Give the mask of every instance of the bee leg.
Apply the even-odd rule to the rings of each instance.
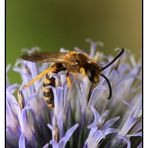
[[[78,73],[75,73],[74,75],[76,80],[78,80]]]
[[[82,77],[85,77],[86,76],[86,72],[84,68],[82,67],[80,68],[80,72],[82,75]]]
[[[100,69],[100,71],[102,71],[109,67],[111,65],[115,62],[117,61],[115,60],[118,60],[120,56],[124,53],[125,50],[126,49],[122,48],[118,55],[109,63],[107,65]]]
[[[69,72],[67,72],[66,77],[66,79],[68,87],[69,89],[71,87],[72,83],[71,78],[70,80]]]
[[[50,72],[56,71],[55,70],[54,66],[53,68],[48,67],[50,68],[48,68],[38,75],[27,84],[23,86],[23,90],[24,89],[30,86],[36,81],[40,79],[45,75]]]
[[[109,99],[107,100],[111,99],[112,95],[112,88],[110,82],[106,76],[102,74],[99,75],[102,76],[106,81],[108,85],[109,89],[109,95],[107,99]]]
[[[53,109],[54,107],[54,95],[53,91],[51,87],[55,87],[54,88],[59,85],[56,85],[56,79],[52,76],[51,75],[49,72],[44,78],[42,89],[43,91],[43,98],[45,101],[49,109]],[[56,69],[53,71],[52,72],[56,74],[57,74],[61,71],[66,70],[66,68],[61,64],[63,63],[55,63],[50,67]]]

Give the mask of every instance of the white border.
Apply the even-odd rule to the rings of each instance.
[[[5,9],[4,4],[5,3],[4,0],[0,0],[0,84],[1,82],[0,89],[0,147],[5,147],[4,142],[4,132],[5,134],[4,125],[4,97],[5,99],[4,90],[4,65],[5,58],[4,53],[5,48],[4,39],[5,29],[4,31],[5,24],[4,20],[5,15],[4,14]],[[148,146],[148,140],[146,140],[148,136],[148,88],[146,86],[148,83],[148,0],[143,0],[144,4],[143,3],[144,15],[144,49],[143,47],[144,53],[144,73],[144,147],[147,148]],[[147,15],[147,19],[146,17]]]
[[[4,86],[5,82],[4,75],[5,57],[4,53],[5,49],[4,37],[5,33],[4,27],[5,27],[4,21],[5,17],[4,12],[5,11],[4,7],[5,9],[4,4],[4,0],[0,0],[0,147],[2,147],[2,148],[6,146],[4,145],[5,143],[4,139],[5,135],[4,137],[5,132],[4,125],[5,127],[4,118],[4,103],[5,105],[4,101],[5,99],[4,100],[5,96],[4,93],[5,89]]]
[[[144,31],[143,29],[144,33],[143,31],[144,35],[144,52],[143,56],[144,60],[144,65],[143,69],[144,73],[144,82],[143,80],[144,86],[144,131],[143,129],[144,135],[144,145],[142,145],[146,148],[148,147],[148,139],[147,141],[148,135],[148,84],[147,86],[148,82],[148,0],[144,0],[143,8],[144,10],[144,29],[143,27]]]

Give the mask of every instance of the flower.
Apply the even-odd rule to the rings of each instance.
[[[43,79],[38,80],[34,84],[27,88],[23,89],[24,84],[26,84],[49,66],[49,63],[43,64],[39,64],[25,61],[21,59],[18,59],[13,69],[15,72],[19,73],[22,79],[22,84],[11,84],[9,81],[7,76],[6,103],[6,147],[10,148],[14,147],[25,148],[31,148],[33,147],[38,148],[42,147],[46,148],[50,147],[57,148],[74,147],[81,148],[112,147],[110,148],[119,147],[142,147],[142,112],[141,73],[141,63],[136,61],[133,55],[126,51],[118,60],[102,72],[110,81],[112,88],[112,96],[110,100],[107,100],[108,90],[108,86],[106,80],[100,77],[100,81],[92,91],[91,88],[92,84],[87,77],[83,77],[79,74],[77,78],[70,73],[70,77],[72,82],[71,87],[68,87],[66,79],[66,75],[63,71],[56,74],[52,74],[56,81],[57,85],[56,87],[48,86],[52,89],[54,98],[54,109],[49,109],[46,103],[42,98],[42,88]],[[89,56],[95,60],[101,66],[105,65],[111,61],[114,57],[111,55],[105,55],[97,50],[97,45],[102,45],[101,41],[97,43],[89,39],[86,41],[91,44]],[[34,52],[36,48],[29,50],[24,50],[24,52]],[[74,49],[83,53],[84,51],[78,48]],[[10,69],[10,64],[7,68],[7,74]],[[68,51],[61,48],[61,52]]]

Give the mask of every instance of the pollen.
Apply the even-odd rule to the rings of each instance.
[[[43,92],[49,92],[49,89],[44,87],[42,87]]]
[[[72,82],[69,76],[67,76],[66,79],[68,87],[69,89],[71,87],[72,83]]]
[[[44,78],[44,84],[50,84],[50,80],[46,78]]]
[[[80,72],[82,75],[82,77],[85,77],[86,75],[85,69],[82,67],[81,69],[80,67]]]

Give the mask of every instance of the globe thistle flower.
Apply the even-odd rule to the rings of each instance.
[[[22,84],[10,84],[7,76],[6,103],[6,147],[10,148],[14,147],[25,148],[31,148],[33,147],[38,148],[42,147],[46,148],[50,147],[57,148],[74,147],[81,148],[112,147],[110,148],[121,147],[142,147],[142,109],[141,76],[141,63],[136,61],[133,55],[126,51],[118,60],[102,72],[110,81],[112,88],[112,96],[110,100],[107,100],[108,90],[108,86],[105,80],[100,77],[100,81],[92,91],[90,91],[92,85],[87,77],[82,77],[80,73],[77,78],[70,74],[70,77],[72,82],[71,87],[68,87],[66,79],[66,75],[63,71],[57,74],[52,74],[56,81],[57,85],[56,87],[48,86],[52,89],[54,98],[54,109],[49,109],[46,103],[43,99],[42,88],[43,79],[38,80],[34,84],[23,90],[23,86],[51,65],[49,63],[43,64],[39,64],[25,61],[21,59],[18,59],[13,69],[15,72],[19,73],[22,79]],[[112,55],[105,55],[96,49],[98,45],[102,45],[101,41],[97,43],[89,39],[86,41],[91,43],[89,57],[94,59],[101,66],[105,65],[114,58]],[[24,52],[34,52],[36,48],[29,50],[24,50]],[[75,47],[76,51],[84,52],[85,51]],[[10,69],[10,64],[7,68],[7,73]],[[66,52],[64,48],[59,52]]]

